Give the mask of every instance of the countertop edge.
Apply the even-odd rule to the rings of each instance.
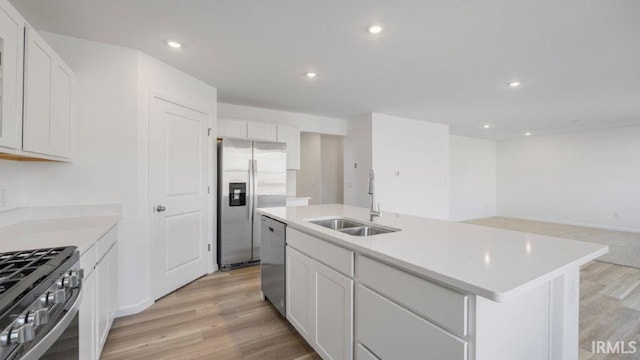
[[[442,274],[404,261],[394,257],[379,253],[352,243],[347,243],[324,233],[316,231],[312,228],[300,222],[284,218],[275,214],[268,212],[268,209],[256,209],[260,214],[285,223],[293,229],[303,232],[329,242],[340,247],[352,250],[358,253],[400,268],[414,274],[434,280],[446,286],[455,288],[497,302],[507,302],[530,290],[547,282],[567,272],[573,268],[579,267],[607,253],[609,248],[605,245],[600,249],[588,255],[559,267],[545,274],[517,286],[513,288],[502,291],[489,290]]]

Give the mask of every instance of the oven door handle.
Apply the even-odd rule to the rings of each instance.
[[[56,342],[72,322],[79,311],[80,302],[82,297],[82,293],[80,293],[75,300],[73,304],[66,313],[60,320],[47,334],[25,353],[20,358],[20,360],[37,360],[44,355],[49,348]]]

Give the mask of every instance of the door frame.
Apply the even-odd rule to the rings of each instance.
[[[151,293],[149,298],[152,304],[156,301],[157,277],[157,267],[154,259],[154,255],[156,251],[155,242],[153,238],[154,206],[154,185],[156,180],[153,169],[153,165],[158,158],[154,152],[154,130],[152,117],[153,111],[153,103],[156,99],[168,102],[178,106],[184,107],[202,114],[208,118],[208,122],[207,126],[210,130],[207,142],[208,154],[206,174],[207,172],[207,182],[210,190],[207,196],[207,202],[209,216],[207,220],[207,236],[209,248],[209,260],[207,270],[209,274],[217,271],[216,254],[214,239],[215,230],[216,206],[217,182],[214,172],[217,165],[217,156],[214,156],[216,141],[215,121],[217,116],[214,111],[206,106],[198,105],[185,100],[156,90],[150,89],[148,93],[147,114],[147,136],[148,140],[147,145],[148,158],[147,165],[147,212],[148,216],[147,227],[149,244],[148,242],[148,248],[151,256],[150,261],[149,281],[151,285],[150,288]]]

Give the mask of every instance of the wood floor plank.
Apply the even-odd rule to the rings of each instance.
[[[185,359],[244,359],[289,360],[320,359],[313,350],[275,309],[260,298],[260,268],[256,266],[225,272],[219,272],[203,277],[160,299],[152,306],[139,314],[116,319],[109,335],[102,354],[102,359],[138,359],[142,360]]]

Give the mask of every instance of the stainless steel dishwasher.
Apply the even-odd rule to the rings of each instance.
[[[261,287],[263,295],[268,299],[283,316],[286,317],[285,308],[286,308],[285,283],[285,255],[286,235],[285,237],[286,224],[280,222],[263,215],[261,218],[261,227],[260,231],[262,244],[261,249]]]

